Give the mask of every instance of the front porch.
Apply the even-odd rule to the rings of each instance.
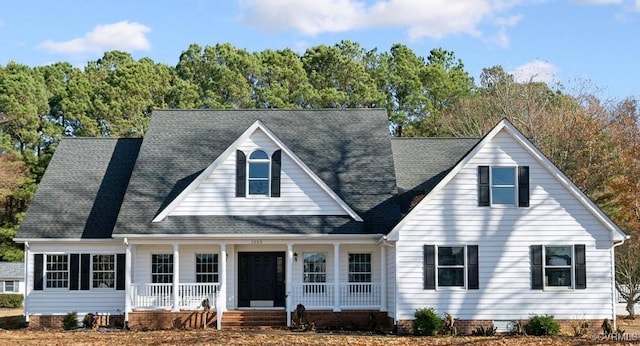
[[[298,305],[302,303],[309,312],[333,314],[348,311],[387,312],[386,260],[386,249],[371,239],[365,241],[324,244],[306,242],[302,244],[286,243],[276,240],[252,240],[245,242],[236,240],[233,244],[224,243],[210,244],[161,241],[152,243],[148,240],[135,244],[128,242],[126,248],[126,267],[125,317],[128,322],[130,314],[161,312],[203,312],[202,302],[206,299],[215,318],[217,328],[221,329],[225,321],[224,314],[229,311],[231,319],[232,311],[282,311],[287,318],[282,327],[291,325],[292,315]]]

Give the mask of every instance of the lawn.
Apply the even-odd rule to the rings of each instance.
[[[633,321],[619,319],[620,327],[626,331],[626,340],[606,340],[601,336],[593,335],[579,338],[566,336],[558,337],[505,336],[483,337],[462,336],[452,337],[427,337],[380,335],[372,335],[364,333],[354,333],[350,334],[338,333],[308,332],[303,333],[284,330],[226,330],[218,331],[214,329],[198,330],[147,331],[101,330],[96,331],[79,329],[74,331],[50,330],[29,330],[25,329],[7,330],[0,329],[0,345],[155,345],[187,345],[191,344],[208,345],[349,345],[458,345],[466,344],[477,345],[499,345],[504,346],[521,345],[620,345],[637,344],[640,319]],[[20,319],[22,314],[3,309],[0,313],[0,322],[5,322],[9,319]]]

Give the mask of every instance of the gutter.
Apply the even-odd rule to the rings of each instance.
[[[627,240],[631,238],[631,235],[626,235],[624,239],[618,242],[614,242],[611,250],[611,258],[612,280],[612,297],[613,327],[616,332],[618,328],[617,325],[617,319],[616,306],[617,302],[616,295],[617,291],[616,286],[616,282],[615,259],[615,248],[623,244]]]

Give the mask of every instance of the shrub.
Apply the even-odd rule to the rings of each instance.
[[[0,294],[0,308],[17,308],[22,306],[23,302],[23,295],[21,294]]]
[[[440,328],[442,321],[438,315],[433,308],[422,308],[416,310],[414,314],[415,318],[413,322],[413,333],[416,335],[427,335],[431,336],[435,335]]]
[[[554,315],[534,315],[530,317],[530,318],[526,326],[526,330],[529,335],[541,336],[546,335],[558,335],[560,332],[560,326],[554,319]]]
[[[475,331],[471,332],[473,336],[494,336],[496,332],[497,328],[492,324],[491,326],[486,328],[482,325],[478,326]]]
[[[78,324],[77,313],[74,311],[66,314],[63,319],[63,326],[64,330],[71,330],[78,329]]]

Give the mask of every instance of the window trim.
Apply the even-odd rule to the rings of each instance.
[[[196,283],[220,283],[220,266],[219,255],[218,253],[214,253],[196,252],[194,255],[194,279]],[[212,272],[208,272],[198,271],[199,267],[198,263],[199,255],[211,255],[211,263],[213,270]],[[198,281],[199,275],[203,275],[204,276],[208,275],[212,275],[213,281]],[[204,263],[201,265],[206,265],[209,263]]]
[[[18,288],[19,283],[18,280],[2,280],[0,285],[1,293],[15,293],[19,292],[19,286]],[[11,282],[13,286],[13,288],[11,291],[7,290],[6,285],[9,282]]]
[[[117,253],[90,253],[91,258],[90,271],[90,282],[91,280],[90,289],[93,290],[93,289],[100,290],[116,290],[117,284],[117,278],[116,280],[118,266],[117,263]],[[96,270],[94,266],[96,265],[95,256],[111,256],[113,259],[112,263],[113,269],[112,271],[107,270]],[[96,279],[94,275],[98,273],[108,273],[112,272],[113,278],[112,276],[113,286],[111,287],[95,287]]]
[[[271,157],[266,150],[260,148],[256,148],[247,156],[246,161],[246,198],[270,198],[271,196],[272,167],[272,161]],[[268,165],[267,170],[267,178],[255,178],[251,179],[251,164],[263,164],[265,163]],[[252,181],[266,181],[267,189],[266,193],[262,194],[252,194],[250,187]],[[265,154],[267,158],[252,159],[251,156],[257,152],[261,152]]]
[[[173,282],[173,277],[174,267],[173,269],[174,262],[173,253],[151,253],[151,268],[150,272],[151,278],[151,283],[165,284]],[[171,270],[167,273],[161,272],[163,273],[154,273],[154,256],[168,256],[168,260],[167,264],[170,265]],[[155,277],[159,277],[161,276],[167,276],[171,279],[167,282],[161,281],[155,281]],[[158,264],[164,264],[163,262]]]
[[[468,283],[468,275],[467,273],[468,269],[467,246],[460,244],[435,244],[435,263],[436,285],[436,289],[440,288],[446,290],[454,290],[467,289]],[[440,285],[439,278],[439,272],[441,268],[444,269],[449,269],[462,268],[463,272],[463,286],[444,286]],[[463,251],[462,258],[463,256],[463,265],[439,265],[439,256],[440,248],[446,248],[457,248],[462,247]]]
[[[493,208],[509,208],[518,207],[518,188],[519,184],[518,177],[518,166],[491,165],[489,169],[490,181],[489,179],[490,206]],[[494,184],[494,169],[508,169],[512,170],[514,180],[513,184]],[[494,196],[494,189],[507,189],[506,188],[513,189],[511,194],[514,202],[509,204],[505,203],[496,203]]]
[[[575,267],[576,263],[575,258],[575,244],[543,244],[542,247],[542,268],[543,290],[575,290],[576,283],[575,282],[576,273],[575,272],[576,268]],[[557,248],[564,247],[568,247],[570,250],[571,262],[571,266],[555,266],[547,265],[546,262],[547,247]],[[546,276],[547,267],[554,268],[569,268],[571,284],[563,286],[552,286],[548,285],[547,274]]]
[[[70,254],[66,253],[48,253],[44,254],[43,273],[43,280],[44,282],[43,289],[48,290],[69,290],[70,288],[71,273],[70,272]],[[48,266],[49,264],[49,256],[63,256],[66,260],[66,270],[49,270]],[[50,281],[48,275],[50,273],[66,273],[66,280],[65,278],[66,285],[62,287],[52,287],[48,285]],[[57,279],[58,283],[62,280]]]

